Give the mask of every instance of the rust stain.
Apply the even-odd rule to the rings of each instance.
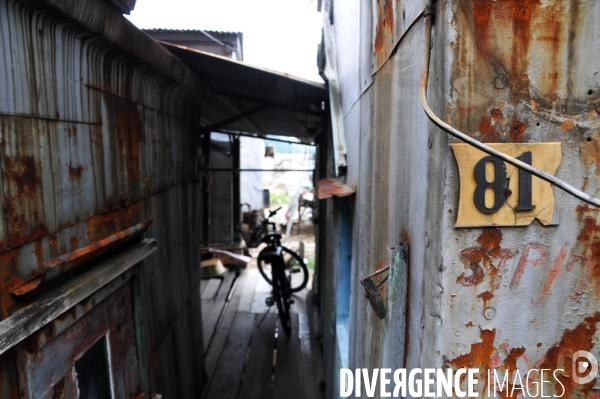
[[[145,139],[143,128],[137,108],[135,104],[127,102],[122,102],[116,109],[116,121],[121,153],[125,158],[126,169],[128,178],[132,180],[137,181],[139,177],[139,168],[140,146]]]
[[[575,125],[574,121],[570,120],[565,120],[567,121],[562,122],[560,126],[563,131],[566,132],[573,128]]]
[[[489,111],[492,119],[492,121],[499,123],[504,123],[506,122],[506,118],[504,116],[502,111],[502,107],[498,107],[500,108],[495,108]]]
[[[48,237],[48,241],[50,245],[55,246],[57,245],[58,240],[56,236],[52,235],[51,235],[49,236]]]
[[[516,363],[518,358],[522,356],[525,352],[525,348],[521,347],[522,348],[511,348],[506,358],[503,363],[503,368],[506,370],[509,377],[508,380],[507,388],[506,388],[499,392],[501,397],[505,399],[512,398],[517,398],[522,388],[519,384],[513,384],[514,378],[513,374],[518,368]]]
[[[35,276],[35,277],[28,280],[24,284],[19,286],[16,288],[10,290],[9,293],[18,296],[22,295],[33,290],[38,287],[41,282],[42,282],[43,276]]]
[[[482,330],[480,333],[480,337],[482,342],[471,344],[471,348],[470,352],[466,354],[449,361],[449,363],[457,368],[479,368],[480,372],[479,373],[484,382],[483,386],[487,386],[487,373],[490,368],[493,354],[497,351],[494,346],[494,341],[496,333],[495,329],[491,330]]]
[[[583,226],[577,237],[577,241],[582,250],[581,255],[577,256],[573,255],[572,260],[567,266],[567,270],[570,271],[574,262],[578,262],[584,265],[584,272],[580,281],[576,289],[576,293],[579,294],[593,281],[596,294],[600,294],[600,268],[595,266],[600,264],[600,227],[597,222],[596,217],[592,216],[586,216],[583,220]],[[585,210],[581,210],[582,214],[585,214]],[[587,207],[586,205],[583,209]]]
[[[408,232],[405,228],[402,228],[401,233],[401,240],[404,242],[410,242],[410,236]]]
[[[596,133],[586,139],[582,140],[580,144],[581,156],[585,163],[588,170],[594,162],[595,166],[595,173],[596,177],[600,177],[600,135]]]
[[[41,179],[39,171],[39,164],[32,155],[17,155],[19,156],[9,157],[5,156],[4,159],[5,174],[7,178],[15,183],[17,190],[17,195],[30,198],[34,198],[41,185]]]
[[[512,348],[503,363],[504,369],[509,372],[509,375],[512,376],[512,372],[518,369],[516,362],[518,358],[524,354],[526,350],[523,346],[520,348]],[[509,379],[512,380],[512,378]]]
[[[34,241],[42,237],[49,235],[50,233],[46,226],[40,223],[34,226],[30,233],[22,233],[26,229],[27,223],[25,219],[25,215],[16,212],[14,208],[14,202],[10,199],[5,201],[10,226],[13,228],[9,229],[8,238],[8,245],[12,248]]]
[[[482,267],[478,264],[474,262],[469,262],[468,268],[472,271],[471,275],[465,277],[464,271],[461,275],[459,275],[456,281],[458,283],[464,285],[468,287],[473,287],[479,284],[483,281],[485,277],[485,273]]]
[[[575,210],[575,212],[577,216],[577,219],[580,223],[586,215],[593,214],[597,213],[600,209],[596,208],[591,208],[588,204],[584,204],[582,205],[578,205]]]
[[[496,64],[506,73],[514,92],[524,95],[529,93],[528,80],[523,82],[522,76],[528,69],[529,50],[531,39],[531,23],[534,12],[542,3],[538,0],[504,0],[493,2],[486,0],[472,0],[470,9],[473,20],[474,36],[476,40],[476,45],[483,59]],[[504,52],[498,51],[497,40],[510,40],[511,46],[511,52]],[[512,37],[499,37],[501,31],[512,32]]]
[[[497,228],[485,228],[480,236],[477,240],[482,246],[482,251],[481,255],[484,260],[490,261],[488,254],[496,257],[500,256],[501,246],[500,248],[500,243],[502,239],[502,235],[501,231]]]
[[[0,253],[0,320],[8,317],[15,306],[15,300],[9,293],[9,291],[25,283],[25,280],[17,276],[17,269],[20,262],[19,249],[13,249]]]
[[[513,117],[511,130],[509,131],[510,139],[511,142],[521,142],[526,130],[530,125],[529,125],[528,121],[522,122],[521,122],[515,117]]]
[[[71,249],[74,250],[78,249],[79,248],[79,244],[78,239],[76,236],[72,236],[70,240]]]
[[[468,328],[470,328],[474,326],[474,323],[471,321],[470,321],[466,324],[464,325]]]
[[[40,265],[43,263],[43,249],[41,240],[37,240],[34,245],[34,253],[39,266]]]
[[[377,271],[385,267],[383,259],[380,259],[379,262],[374,265],[374,271]],[[383,299],[384,297],[385,299],[385,284],[382,284],[382,286],[378,288]],[[376,276],[377,280],[377,282],[380,282],[383,277],[383,273]]]
[[[120,207],[109,212],[97,214],[85,221],[88,230],[87,234],[88,242],[93,242],[123,230],[135,224],[140,214],[142,202],[137,202],[126,206]]]
[[[564,386],[564,393],[563,397],[568,398],[578,396],[575,391],[586,392],[590,392],[594,384],[595,380],[583,385],[576,384],[570,376],[571,370],[571,361],[560,357],[566,353],[573,353],[579,350],[591,351],[594,345],[594,336],[597,330],[597,324],[600,320],[600,312],[596,312],[595,314],[586,318],[572,330],[566,330],[563,334],[559,342],[548,349],[539,368],[550,369],[554,370],[560,368],[565,370],[564,376],[557,373],[557,377]],[[555,387],[555,391],[558,395],[563,389],[557,381]]]
[[[589,183],[589,177],[585,176],[584,179],[582,187],[582,191],[585,191]]]
[[[393,35],[394,21],[393,4],[391,0],[377,0],[377,5],[378,17],[376,29],[375,44],[374,54],[377,60],[377,65],[381,65],[385,60],[385,56],[384,52],[386,47],[386,43],[391,42]],[[381,3],[382,1],[384,2],[382,8]]]
[[[84,168],[80,165],[76,166],[78,167],[73,167],[72,163],[70,161],[69,163],[69,175],[71,179],[73,179],[80,180],[82,175],[83,169]]]
[[[533,112],[539,112],[537,101],[534,99],[530,99],[530,102]]]
[[[530,129],[531,120],[525,121],[522,115],[515,114],[518,105],[527,102],[536,114],[543,108],[551,108],[559,93],[566,91],[566,76],[562,67],[568,58],[566,53],[568,32],[564,28],[565,5],[559,2],[546,5],[539,0],[467,0],[458,4],[454,15],[458,34],[452,51],[455,55],[452,69],[452,87],[458,93],[457,112],[453,117],[453,124],[463,131],[474,131],[477,125],[484,141],[494,134],[494,123],[510,125],[501,130],[497,125],[495,130],[503,141],[520,142],[526,141],[526,132]],[[530,60],[533,51],[541,57],[542,67],[530,70]],[[498,99],[505,101],[508,106],[505,110],[498,108]],[[469,112],[460,112],[461,108],[473,110]],[[536,92],[532,95],[533,87],[534,79]]]
[[[66,271],[74,268],[102,254],[111,249],[111,245],[137,233],[142,232],[152,223],[153,219],[149,218],[134,226],[67,254],[65,247],[61,247],[65,255],[59,256],[42,263],[43,259],[38,258],[38,274],[24,284],[10,291],[10,293],[17,296],[22,295],[35,289],[40,284]],[[52,273],[48,273],[51,269]]]
[[[492,288],[496,288],[500,283],[496,279],[500,266],[514,255],[512,251],[501,248],[500,243],[502,239],[502,232],[497,228],[485,228],[476,241],[482,246],[478,247],[471,247],[463,249],[459,255],[461,261],[466,269],[471,269],[473,273],[469,276],[465,277],[464,273],[457,278],[457,283],[469,286],[475,286],[484,281],[485,275],[484,267],[489,271],[490,281]],[[492,257],[500,258],[500,262],[497,268],[492,262]]]
[[[494,296],[493,292],[489,291],[485,291],[481,293],[476,297],[482,299],[484,304],[484,308],[487,308],[489,305],[490,300],[494,297]]]
[[[496,142],[500,140],[501,136],[495,130],[494,126],[492,126],[490,118],[483,116],[479,125],[479,130],[482,135],[482,141],[487,142]]]

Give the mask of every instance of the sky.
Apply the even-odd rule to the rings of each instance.
[[[251,64],[287,73],[322,83],[316,66],[317,48],[321,40],[321,15],[317,10],[317,0],[171,0],[167,2],[163,0],[137,0],[135,8],[127,18],[139,28],[192,29],[243,32],[244,61]]]

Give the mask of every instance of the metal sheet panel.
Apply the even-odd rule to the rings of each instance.
[[[140,269],[140,299],[145,329],[139,339],[147,341],[149,381],[157,381],[153,376],[165,375],[164,364],[157,361],[158,348],[170,333],[199,282],[198,253],[200,207],[195,137],[199,121],[198,102],[205,96],[202,83],[177,59],[135,28],[104,1],[81,2],[65,0],[32,3],[18,0],[0,0],[0,84],[7,89],[0,99],[0,156],[2,186],[0,216],[0,315],[3,320],[26,304],[7,293],[41,271],[44,261],[96,242],[153,216],[157,226],[146,231],[147,236],[156,238],[159,250]],[[198,306],[178,326],[183,337],[191,336],[193,318],[200,318]],[[180,361],[190,364],[201,362],[201,349],[194,351],[179,351]],[[160,392],[167,397],[197,397],[187,385],[184,390]],[[194,373],[201,373],[201,367],[194,367]],[[4,384],[0,392],[12,389]],[[164,356],[175,357],[175,351]]]
[[[372,0],[372,8],[373,12],[372,17],[374,26],[373,41],[373,54],[372,70],[374,74],[385,64],[392,54],[404,35],[419,18],[421,16],[426,4],[426,0],[403,0],[399,1],[387,0]]]
[[[525,228],[458,229],[454,227],[459,191],[458,171],[445,134],[429,125],[417,99],[423,50],[424,26],[418,21],[405,31],[394,54],[390,49],[402,28],[398,18],[404,9],[407,21],[412,10],[422,10],[422,2],[380,2],[375,7],[376,35],[373,59],[377,66],[374,81],[354,107],[359,110],[360,118],[351,112],[344,118],[349,127],[360,121],[360,129],[347,129],[349,152],[359,167],[349,167],[350,176],[358,175],[357,208],[362,211],[355,222],[353,267],[355,277],[368,274],[390,262],[390,248],[401,238],[410,241],[409,326],[406,342],[408,367],[510,367],[526,370],[536,364],[555,369],[560,351],[588,350],[597,355],[598,306],[600,298],[596,273],[598,237],[597,212],[558,190],[554,192],[562,215],[558,227],[544,227],[537,223]],[[600,16],[600,6],[594,2],[560,0],[552,1],[494,1],[438,1],[428,96],[436,113],[455,127],[485,142],[561,142],[563,155],[556,175],[593,194],[598,187],[597,148],[600,124],[596,107],[600,94],[597,70],[597,29],[594,23]],[[382,345],[390,331],[373,315],[355,279],[351,321],[351,367],[381,367]],[[594,383],[578,386],[564,379],[568,397],[592,397]],[[354,33],[339,29],[338,43],[353,39]],[[356,61],[339,58],[340,64]]]
[[[486,363],[505,368],[514,363],[522,372],[538,362],[546,368],[557,368],[561,351],[587,350],[598,355],[596,343],[598,294],[592,265],[598,261],[594,248],[596,240],[596,212],[568,195],[556,190],[557,206],[562,210],[558,227],[544,227],[536,223],[524,229],[455,229],[453,217],[458,205],[449,188],[458,185],[457,169],[451,157],[446,161],[448,177],[446,211],[442,220],[444,234],[456,238],[443,246],[444,288],[441,305],[442,324],[453,332],[438,340],[438,347],[449,363],[457,366]],[[576,1],[532,2],[504,2],[483,7],[480,2],[454,2],[443,19],[455,21],[437,45],[445,47],[452,66],[449,72],[446,117],[454,125],[483,141],[496,142],[562,142],[563,161],[556,176],[592,192],[598,186],[593,157],[598,120],[595,104],[598,94],[594,46],[595,25],[591,22],[600,15],[597,3]],[[566,377],[560,380],[565,384],[567,397],[592,395],[594,383],[579,386]],[[481,272],[483,279],[469,277],[475,272]],[[471,261],[478,270],[470,270]]]

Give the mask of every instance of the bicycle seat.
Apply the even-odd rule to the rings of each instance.
[[[282,251],[282,247],[278,246],[268,246],[262,250],[258,256],[258,259],[267,263],[271,263],[275,261],[281,260]]]
[[[267,234],[263,237],[262,241],[267,243],[273,240],[281,240],[282,237],[281,234],[277,233],[273,234]]]

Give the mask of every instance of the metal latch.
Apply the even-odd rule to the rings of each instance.
[[[365,289],[365,296],[369,301],[375,313],[380,319],[384,319],[386,314],[386,307],[384,303],[383,299],[380,294],[379,287],[387,281],[389,274],[387,275],[379,282],[377,284],[373,282],[372,278],[390,269],[389,265],[375,272],[359,279],[361,283]]]

